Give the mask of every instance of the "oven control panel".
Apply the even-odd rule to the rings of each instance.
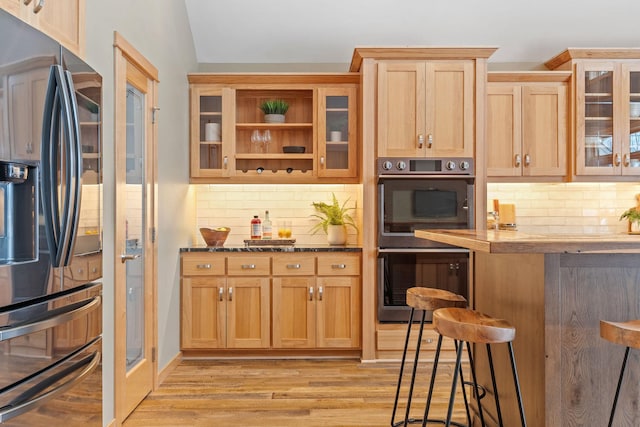
[[[439,158],[379,158],[377,162],[378,175],[461,175],[470,176],[474,175],[474,165],[473,158],[467,157]]]

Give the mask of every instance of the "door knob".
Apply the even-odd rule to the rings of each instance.
[[[140,258],[140,254],[121,254],[121,262],[124,263],[128,261]]]

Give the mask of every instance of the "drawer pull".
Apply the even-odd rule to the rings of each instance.
[[[224,289],[223,287],[219,287],[219,301],[223,301]]]
[[[233,289],[234,288],[230,287],[228,289],[228,301],[232,301],[233,299]]]
[[[334,269],[346,269],[346,265],[344,264],[333,264],[330,266]]]
[[[300,269],[301,267],[301,265],[299,264],[287,264],[286,268],[289,269]]]
[[[199,264],[195,267],[198,269],[211,269],[211,264]]]
[[[97,267],[93,267],[91,272],[93,273],[97,273]]]
[[[323,299],[323,287],[321,286],[319,286],[318,291],[318,297],[319,301],[322,301]]]
[[[309,301],[313,301],[314,288],[313,287],[309,287]]]
[[[244,269],[255,269],[256,267],[256,265],[254,264],[245,264],[241,265],[241,268]]]

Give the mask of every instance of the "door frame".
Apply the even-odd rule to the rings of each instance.
[[[118,213],[125,204],[126,193],[123,188],[126,183],[120,176],[117,166],[126,164],[126,150],[119,150],[118,147],[126,147],[126,87],[131,75],[137,75],[139,85],[144,78],[149,102],[145,104],[146,111],[145,128],[145,183],[147,222],[146,238],[143,244],[145,264],[144,268],[145,284],[145,349],[150,350],[149,354],[151,361],[151,392],[158,387],[157,350],[158,335],[157,330],[157,262],[158,255],[156,234],[157,224],[157,144],[158,126],[155,117],[159,81],[157,69],[125,39],[116,31],[114,36],[114,104],[115,198],[115,237],[114,278],[123,277],[125,265],[120,257],[125,248],[126,232],[122,213]],[[126,365],[126,287],[114,285],[114,375],[114,392],[115,416],[117,425],[121,425],[134,408],[128,407],[125,398],[127,370]]]

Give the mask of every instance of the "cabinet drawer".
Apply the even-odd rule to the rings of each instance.
[[[194,253],[190,254],[186,254],[182,256],[182,274],[185,276],[198,276],[225,275],[225,256],[220,256],[209,254],[197,254]]]
[[[343,275],[356,276],[360,275],[360,256],[356,254],[335,253],[335,254],[322,255],[318,256],[317,263],[318,261],[318,276],[330,276]]]
[[[315,261],[316,257],[315,254],[277,254],[273,256],[273,275],[315,275]]]
[[[260,275],[262,276],[270,274],[270,256],[261,254],[243,255],[237,255],[228,256],[228,275]]]

